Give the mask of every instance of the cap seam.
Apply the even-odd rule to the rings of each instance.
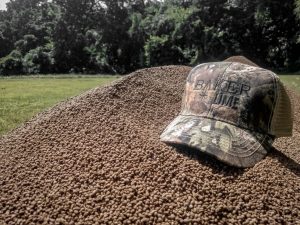
[[[274,121],[273,122],[274,116],[274,115],[278,107],[278,106],[277,102],[278,104],[279,93],[280,95],[278,86],[277,77],[273,74],[275,73],[271,72],[271,75],[273,79],[273,83],[275,87],[276,91],[275,95],[276,97],[274,98],[276,98],[274,102],[273,102],[271,114],[272,114],[269,119],[268,126],[268,132],[272,133],[272,125]]]
[[[245,158],[251,157],[251,156],[257,152],[260,147],[261,147],[268,152],[268,151],[263,145],[263,144],[268,136],[268,134],[266,134],[259,132],[255,132],[258,133],[259,133],[263,135],[263,138],[255,141],[260,145],[256,148],[253,148],[255,146],[253,145],[250,149],[253,147],[252,151],[245,155],[241,156],[238,156],[234,155],[231,151],[225,152],[220,149],[223,152],[234,157]],[[181,116],[190,116],[202,118],[218,121],[222,122],[226,122],[209,118],[197,116],[191,115],[178,115]],[[242,129],[251,133],[251,130],[242,128],[235,125],[236,124],[228,123],[229,124],[234,126],[240,129]],[[250,134],[254,137],[257,137],[253,134]],[[189,146],[188,143],[187,146]]]
[[[232,61],[226,68],[225,70],[224,68],[224,70],[221,76],[220,75],[221,79],[225,76],[224,75],[229,67],[234,63]],[[212,109],[213,102],[211,102],[210,105],[209,110],[208,108],[207,116],[209,116],[212,112],[211,113]],[[215,96],[216,95],[217,95],[219,90],[216,90]],[[219,80],[219,76],[217,81],[218,83]]]
[[[262,143],[266,140],[267,135],[265,135],[264,134],[263,139],[260,140],[256,140],[256,144],[259,144],[258,148],[257,146],[256,148],[254,144],[249,147],[246,151],[241,152],[239,153],[243,154],[243,156],[239,156],[239,157],[243,157],[245,158],[250,156],[256,152],[261,145],[262,147]],[[229,154],[233,156],[235,156],[235,154],[233,153],[234,152],[230,150],[225,152],[228,154]]]
[[[185,101],[186,99],[184,98],[188,97],[186,95],[186,90],[187,82],[189,82],[191,78],[191,77],[195,72],[198,69],[202,66],[206,65],[207,64],[211,64],[209,63],[202,63],[198,65],[191,70],[188,75],[186,79],[185,89],[183,94],[182,105],[180,112],[181,113],[186,107],[187,102]]]

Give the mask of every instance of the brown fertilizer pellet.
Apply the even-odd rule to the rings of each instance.
[[[239,169],[227,166],[212,158],[198,152],[185,149],[176,149],[160,142],[159,135],[168,123],[179,113],[186,77],[191,68],[170,66],[138,71],[104,88],[97,88],[59,104],[51,109],[42,113],[9,134],[0,139],[0,224],[171,224],[300,224],[300,150],[300,114],[300,96],[290,91],[295,110],[294,136],[290,138],[281,138],[275,143],[275,147],[263,161],[248,169]]]

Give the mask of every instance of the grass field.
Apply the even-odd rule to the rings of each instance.
[[[65,99],[72,96],[77,95],[89,89],[109,83],[119,77],[115,76],[89,76],[87,77],[63,75],[64,76],[40,76],[4,78],[0,78],[0,135],[6,133],[25,121],[29,119],[37,113],[44,110]]]
[[[4,134],[11,130],[25,121],[29,119],[37,113],[44,110],[65,99],[72,96],[77,95],[89,89],[106,84],[118,78],[117,76],[76,76],[72,75],[54,76],[46,76],[15,77],[11,78],[0,78],[0,135]],[[284,83],[300,93],[300,75],[282,75],[281,78]]]
[[[281,75],[280,78],[287,86],[300,93],[300,75]]]

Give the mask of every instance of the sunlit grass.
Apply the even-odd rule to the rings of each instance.
[[[300,93],[300,75],[281,75],[280,78],[285,85],[291,88]]]
[[[44,110],[69,97],[77,95],[89,89],[109,83],[119,77],[117,76],[95,76],[73,75],[61,75],[59,76],[48,75],[44,76],[35,76],[0,78],[0,135],[8,132],[26,121],[39,112]],[[287,86],[299,92],[300,94],[300,75],[281,75],[280,78]]]
[[[81,77],[77,76],[64,75],[62,76],[40,76],[4,78],[0,78],[0,135],[8,132],[13,129],[39,112],[44,110],[69,97],[77,95],[85,91],[95,87],[104,85],[118,78],[117,76],[90,76],[86,77],[82,76]]]

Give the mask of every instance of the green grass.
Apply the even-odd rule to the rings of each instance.
[[[286,83],[286,85],[299,93],[300,93],[300,75],[281,75],[280,78],[285,85]]]
[[[4,134],[16,127],[36,114],[71,96],[77,95],[89,89],[106,84],[118,78],[117,76],[111,76],[61,75],[57,76],[53,75],[43,75],[41,76],[32,76],[0,78],[0,135]],[[280,78],[286,85],[292,88],[300,93],[300,75],[281,75]]]
[[[67,98],[81,93],[92,88],[106,84],[118,78],[117,76],[69,76],[71,75],[56,76],[50,75],[52,76],[41,76],[19,77],[0,78],[0,135],[4,134],[13,129],[36,114],[46,109]]]

